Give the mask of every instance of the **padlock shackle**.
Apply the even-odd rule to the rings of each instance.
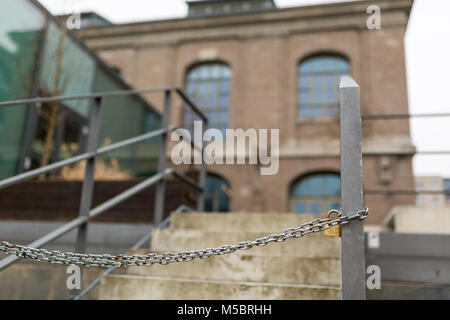
[[[333,213],[337,214],[338,217],[341,217],[342,215],[342,214],[339,210],[333,209],[334,210],[330,210],[327,215],[328,220],[329,219],[332,213],[333,215]]]

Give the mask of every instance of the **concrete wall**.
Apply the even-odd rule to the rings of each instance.
[[[440,207],[433,206],[423,207],[402,206],[393,208],[386,220],[386,224],[397,233],[436,234],[450,234],[450,206]]]
[[[70,291],[66,285],[67,279],[70,275],[66,274],[67,266],[61,265],[54,265],[42,263],[25,263],[19,262],[0,272],[0,300],[67,300],[70,295]],[[82,288],[85,288],[97,278],[105,270],[98,268],[83,268],[82,284]],[[98,288],[96,288],[84,298],[88,300],[97,299],[98,293]]]
[[[94,223],[90,222],[88,229],[87,248],[87,253],[106,253],[115,254],[125,252],[145,235],[149,232],[151,226],[146,224],[102,223]],[[65,222],[47,222],[25,221],[1,221],[0,226],[0,233],[2,236],[2,240],[6,240],[11,243],[23,244],[27,244],[52,231],[61,226]],[[76,230],[69,233],[45,246],[45,249],[63,251],[73,251],[76,240]],[[5,257],[0,253],[0,258]]]
[[[381,284],[381,289],[366,290],[368,299],[450,299],[450,252],[448,248],[450,244],[450,235],[421,234],[382,232],[375,235],[366,233],[366,266],[376,265],[380,268]],[[379,241],[369,240],[375,236]]]

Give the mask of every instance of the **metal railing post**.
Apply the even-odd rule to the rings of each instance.
[[[360,89],[357,83],[349,76],[342,76],[340,84],[340,143],[341,165],[341,191],[342,211],[343,215],[347,215],[352,214],[363,208],[362,156],[362,135],[360,101]],[[362,300],[366,298],[365,270],[365,255],[363,221],[355,221],[351,223],[342,225],[341,240],[342,278],[342,300]]]
[[[159,224],[162,220],[164,211],[165,191],[165,179],[163,179],[157,183],[156,188],[155,202],[154,213],[154,223],[155,225]],[[158,163],[158,173],[163,174],[166,168],[167,156],[167,132],[161,136]],[[169,124],[170,111],[171,103],[171,89],[164,90],[164,107],[162,119],[161,124],[162,122],[161,128],[166,128]]]
[[[89,213],[91,209],[94,187],[94,179],[96,156],[86,159],[85,174],[82,186],[82,190],[80,202],[79,217],[89,217]],[[89,133],[87,145],[87,152],[96,152],[99,136],[101,116],[101,106],[102,98],[93,98],[92,112],[91,110],[89,129]],[[86,249],[86,245],[88,222],[78,228],[78,230],[75,248],[76,252],[83,253]]]
[[[86,223],[79,226],[78,228],[75,246],[75,252],[80,253],[84,253],[86,249],[87,236],[88,230],[89,213],[91,209],[94,189],[94,180],[96,156],[86,159],[85,176],[83,181],[81,195],[79,211],[79,217],[87,217]],[[89,124],[89,132],[87,146],[87,152],[96,152],[99,136],[101,116],[101,108],[102,98],[96,96],[93,100]],[[74,288],[71,292],[71,296],[77,295],[80,291]],[[82,273],[80,275],[82,278]]]
[[[206,175],[206,164],[204,158],[204,152],[205,144],[203,140],[203,137],[204,133],[208,128],[208,123],[205,121],[203,121],[202,137],[201,150],[202,161],[199,174],[199,178],[198,183],[201,188],[203,188],[203,191],[198,193],[197,202],[197,209],[200,213],[204,211],[204,199],[205,199],[204,195],[205,191]]]

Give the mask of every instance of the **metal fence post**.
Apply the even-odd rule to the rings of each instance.
[[[96,157],[86,159],[85,175],[82,187],[79,214],[80,217],[88,217],[91,209],[94,187],[94,178]],[[102,98],[98,97],[93,99],[92,112],[91,110],[89,125],[89,133],[87,147],[87,152],[96,152],[99,136],[101,116],[101,108]],[[82,254],[86,249],[87,230],[88,224],[86,223],[78,228],[78,230],[75,251]]]
[[[85,176],[83,181],[81,195],[79,211],[79,216],[89,218],[89,213],[91,209],[93,196],[95,167],[96,157],[86,159]],[[89,132],[86,152],[96,152],[99,136],[101,116],[101,111],[102,97],[95,97],[93,100],[89,123]],[[75,248],[75,252],[80,253],[84,253],[86,249],[87,236],[88,230],[88,219],[86,223],[78,227]],[[71,292],[69,299],[78,294],[80,290],[74,289]]]
[[[340,143],[341,165],[341,193],[342,209],[343,215],[347,215],[355,213],[355,211],[363,208],[362,158],[362,136],[360,102],[360,89],[357,83],[349,76],[342,76],[340,84]],[[342,226],[341,248],[342,268],[342,300],[361,300],[366,298],[365,269],[365,255],[363,221],[356,221]]]
[[[202,161],[199,174],[199,186],[203,188],[202,192],[198,192],[197,203],[197,209],[200,213],[204,211],[204,202],[205,198],[204,195],[205,191],[206,175],[206,164],[204,160],[204,150],[205,144],[202,138],[201,149],[202,157]],[[203,137],[204,133],[208,128],[208,123],[204,120],[203,123],[202,136]]]
[[[162,221],[164,212],[165,190],[165,178],[157,183],[156,188],[155,202],[154,213],[154,225],[158,224]],[[163,174],[166,168],[167,146],[167,133],[164,133],[161,137],[160,148],[159,152],[158,165],[158,173]],[[164,92],[164,107],[161,128],[167,128],[169,124],[170,111],[171,105],[171,90],[167,88]]]
[[[84,174],[83,186],[81,190],[81,195],[79,217],[89,217],[89,212],[91,209],[94,190],[95,157],[86,160],[86,168]],[[101,110],[102,104],[102,98],[96,97],[93,102],[89,122],[89,133],[87,147],[87,152],[97,152],[97,147],[98,139],[100,131]],[[78,228],[77,241],[75,245],[75,252],[83,253],[86,249],[86,243],[88,223],[87,223]]]

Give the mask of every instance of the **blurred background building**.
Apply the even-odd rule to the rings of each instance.
[[[321,213],[339,206],[339,162],[338,85],[340,75],[351,74],[361,86],[363,114],[408,113],[403,39],[413,1],[378,1],[383,13],[383,29],[374,31],[367,28],[366,2],[362,1],[282,9],[277,9],[272,1],[188,1],[189,13],[186,18],[104,26],[83,29],[77,34],[98,54],[121,72],[124,78],[137,87],[159,87],[173,84],[184,88],[187,92],[211,118],[211,127],[223,130],[227,128],[280,128],[280,172],[273,176],[259,176],[259,171],[254,166],[210,166],[209,173],[218,182],[212,194],[221,194],[220,184],[225,185],[231,198],[219,204],[207,203],[207,210],[218,211]],[[367,190],[393,189],[414,190],[414,180],[411,161],[415,149],[411,141],[408,121],[400,120],[364,122],[364,185]],[[414,204],[414,196],[367,194],[364,201],[374,212],[367,223],[380,224],[393,206]],[[192,115],[179,104],[172,116],[172,123],[181,127],[192,120]]]
[[[416,205],[421,207],[434,206],[445,206],[448,201],[448,196],[445,191],[447,190],[448,186],[448,179],[443,179],[442,177],[422,176],[418,176],[415,178],[416,182],[416,189],[418,193],[416,200]],[[421,191],[431,191],[436,193],[434,194],[422,194]]]
[[[80,30],[66,30],[66,23],[73,15],[54,17],[35,0],[2,0],[0,14],[0,101],[40,96],[68,95],[129,89],[175,86],[182,88],[210,118],[210,127],[224,131],[228,128],[280,129],[280,171],[275,176],[261,176],[256,165],[209,165],[206,184],[205,211],[222,212],[321,214],[340,207],[338,88],[340,75],[352,75],[361,87],[363,123],[363,166],[365,206],[372,210],[367,222],[382,246],[372,248],[368,240],[368,263],[382,265],[387,274],[383,281],[413,281],[432,285],[388,285],[383,297],[405,297],[411,296],[441,297],[449,294],[449,275],[442,263],[450,259],[449,254],[439,255],[448,240],[440,236],[449,232],[450,179],[439,177],[414,177],[411,163],[416,150],[411,140],[409,121],[394,118],[370,122],[370,116],[408,114],[404,39],[413,0],[376,1],[382,12],[382,30],[367,29],[367,0],[279,9],[272,0],[219,0],[187,1],[189,9],[187,17],[116,25],[93,11],[79,14]],[[91,108],[89,101],[75,101],[63,104],[29,105],[13,108],[0,108],[0,180],[84,152]],[[27,243],[52,229],[59,223],[77,215],[80,188],[84,171],[81,165],[0,192],[0,233],[9,239]],[[133,97],[107,98],[104,102],[99,144],[106,145],[153,130],[161,125],[162,95],[137,95]],[[139,180],[156,172],[158,140],[110,153],[97,164],[96,202],[109,198]],[[115,252],[126,248],[149,227],[143,223],[152,222],[153,194],[149,192],[116,210],[92,226],[90,252]],[[189,128],[196,117],[186,109],[181,100],[175,100],[170,124]],[[166,212],[189,200],[189,191],[173,184]],[[73,235],[54,242],[49,248],[72,250]],[[419,267],[402,275],[398,271],[411,263]],[[195,177],[196,167],[182,168]],[[401,233],[422,235],[414,238],[401,237]],[[388,230],[398,233],[376,233]]]
[[[448,205],[450,205],[450,179],[444,179],[444,188],[446,195],[446,200]]]
[[[83,29],[84,28],[103,26],[112,25],[113,23],[103,17],[95,12],[81,12],[77,14],[69,14],[57,16],[60,21],[67,26],[72,22],[72,26]]]

